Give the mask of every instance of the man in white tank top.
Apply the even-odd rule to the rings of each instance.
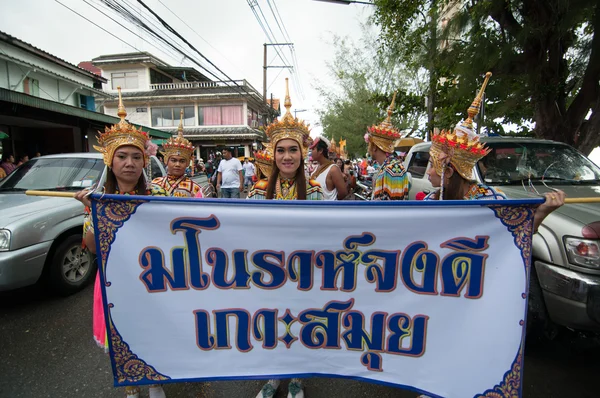
[[[346,197],[347,193],[346,186],[342,172],[333,162],[328,159],[330,143],[325,137],[317,137],[310,146],[312,159],[318,162],[318,167],[312,173],[311,178],[317,181],[320,185],[323,191],[323,200],[341,200]]]

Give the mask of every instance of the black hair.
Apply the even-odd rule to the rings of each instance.
[[[321,151],[323,155],[327,160],[328,156],[328,147],[326,142],[320,139],[314,147],[313,150]]]

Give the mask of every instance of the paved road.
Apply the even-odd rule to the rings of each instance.
[[[108,357],[96,346],[91,337],[92,286],[88,286],[84,291],[66,298],[51,297],[36,288],[23,289],[16,292],[0,294],[0,397],[21,398],[37,398],[124,397],[123,389],[112,388],[112,375]],[[568,335],[560,341],[549,345],[541,345],[527,352],[525,363],[524,398],[549,398],[556,397],[597,398],[600,372],[600,349],[586,340]],[[417,394],[397,389],[339,379],[311,379],[306,382],[306,396],[312,398],[345,397],[414,398]],[[169,398],[190,397],[217,398],[244,397],[253,398],[263,384],[259,381],[241,382],[184,383],[167,385],[165,389]],[[277,398],[285,397],[287,389],[281,388]]]

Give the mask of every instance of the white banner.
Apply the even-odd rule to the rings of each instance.
[[[93,210],[115,385],[147,384],[199,380],[277,378],[324,376],[344,377],[396,386],[441,397],[520,397],[524,326],[533,213],[530,201],[456,202],[453,206],[435,202],[366,203],[360,202],[325,203],[303,202],[194,200],[108,196],[94,203]]]

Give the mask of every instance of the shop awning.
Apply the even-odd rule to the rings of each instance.
[[[9,90],[0,88],[0,101],[18,104],[35,108],[63,114],[77,117],[110,125],[118,123],[120,119],[119,118],[60,103]],[[151,128],[143,125],[133,124],[135,126],[149,133],[150,137],[155,138],[167,139],[173,135],[171,133]]]

